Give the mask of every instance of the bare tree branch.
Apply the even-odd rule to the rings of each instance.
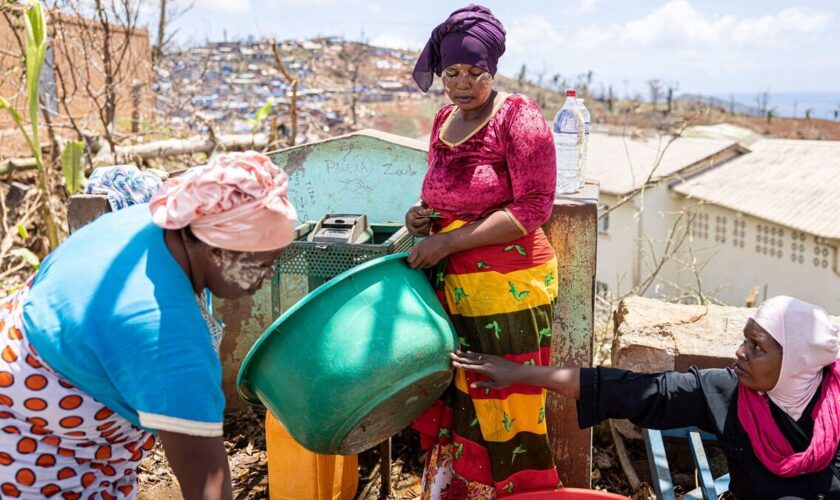
[[[652,272],[646,279],[637,289],[633,291],[634,294],[643,295],[647,292],[649,288],[656,280],[661,270],[666,263],[670,261],[672,256],[682,247],[688,235],[688,229],[684,230],[676,241],[675,236],[685,215],[683,210],[676,219],[673,225],[669,230],[667,238],[667,242],[662,255],[658,260]],[[689,220],[694,216],[689,214]]]
[[[350,103],[351,119],[354,127],[357,123],[357,111],[356,107],[360,97],[358,86],[361,68],[367,57],[368,50],[367,45],[364,41],[359,42],[350,42],[343,45],[338,58],[343,61],[345,65],[345,73],[350,85]]]
[[[178,8],[178,2],[171,0],[160,0],[159,7],[158,29],[156,36],[157,42],[153,50],[153,59],[156,66],[162,62],[167,53],[167,48],[170,46],[173,39],[178,30],[176,29],[170,32],[169,28],[173,22],[182,16],[193,8],[194,3],[191,3],[182,8]]]
[[[631,201],[638,196],[643,196],[645,191],[666,179],[664,178],[654,179],[660,167],[665,154],[674,142],[682,136],[684,132],[691,124],[690,120],[684,124],[677,132],[670,137],[664,148],[658,148],[658,153],[653,166],[643,183],[638,187],[621,197],[617,203],[601,213],[599,218],[603,218],[613,211]],[[625,142],[625,150],[632,169],[632,162]]]
[[[272,51],[276,66],[290,85],[292,94],[290,100],[290,129],[289,146],[295,146],[296,140],[298,123],[297,106],[297,92],[299,80],[292,77],[283,63],[280,51],[275,40],[272,40]]]

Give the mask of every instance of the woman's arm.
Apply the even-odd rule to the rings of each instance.
[[[470,384],[474,388],[500,389],[512,385],[521,384],[537,386],[577,400],[580,398],[580,368],[562,368],[550,366],[535,366],[515,363],[498,356],[460,351],[451,355],[452,365],[470,372],[484,375],[487,379]]]
[[[556,160],[553,136],[543,115],[536,103],[526,97],[516,96],[520,101],[507,119],[505,132],[506,152],[506,161],[510,178],[513,200],[505,209],[522,229],[523,234],[534,231],[548,220],[552,211],[556,186]]]
[[[183,498],[187,500],[227,500],[232,498],[230,470],[227,455],[222,437],[199,437],[170,432],[160,431],[159,434],[168,460],[179,482]]]
[[[460,352],[453,356],[453,366],[485,376],[486,380],[472,382],[475,387],[501,388],[513,384],[526,384],[538,386],[578,400],[578,418],[581,428],[590,427],[608,418],[623,418],[643,427],[661,429],[695,426],[718,434],[722,429],[731,398],[737,387],[737,379],[731,371],[722,369],[700,370],[692,368],[686,373],[670,372],[646,374],[602,367],[578,369],[521,365],[493,355]]]
[[[436,234],[426,239],[412,249],[407,261],[412,268],[427,268],[433,266],[450,254],[478,247],[506,243],[517,239],[523,236],[520,228],[506,211],[498,211],[485,218],[449,232]]]
[[[524,235],[520,228],[507,211],[496,211],[489,216],[475,223],[467,225],[442,235],[449,235],[449,243],[454,253],[484,246],[504,244],[520,238]]]

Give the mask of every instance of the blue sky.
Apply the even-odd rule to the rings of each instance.
[[[767,90],[774,92],[840,92],[840,1],[834,0],[635,0],[488,0],[484,2],[508,28],[508,48],[500,63],[500,72],[513,77],[525,63],[533,77],[542,71],[547,78],[556,73],[571,77],[592,69],[596,83],[613,84],[619,93],[645,90],[647,79],[678,82],[680,92],[722,93]],[[287,38],[335,35],[357,40],[362,33],[372,44],[403,48],[421,48],[432,28],[465,2],[434,0],[195,0],[193,9],[175,23],[183,43],[221,39],[225,30],[229,38],[256,36]]]

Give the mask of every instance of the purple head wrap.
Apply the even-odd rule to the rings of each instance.
[[[452,13],[448,19],[434,29],[414,68],[413,76],[420,89],[426,92],[431,86],[435,74],[440,76],[443,69],[454,64],[469,64],[482,68],[495,76],[498,61],[505,50],[505,28],[487,7],[471,4]]]

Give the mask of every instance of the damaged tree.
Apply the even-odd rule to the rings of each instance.
[[[160,0],[158,24],[158,28],[156,36],[157,40],[152,52],[154,64],[158,66],[166,55],[174,37],[179,30],[171,28],[172,23],[192,9],[193,4],[182,6],[178,5],[178,2],[171,0]]]
[[[90,4],[77,0],[66,2],[54,2],[54,7],[61,7],[74,15],[61,14],[56,10],[54,26],[55,37],[54,50],[61,52],[65,61],[73,61],[72,64],[56,62],[53,66],[55,78],[55,101],[80,140],[89,135],[86,131],[92,124],[86,122],[89,115],[94,114],[97,122],[94,127],[104,138],[104,145],[113,157],[118,142],[117,121],[118,116],[132,113],[119,111],[133,102],[139,107],[143,95],[142,86],[148,82],[134,82],[142,75],[147,75],[150,82],[151,72],[147,52],[144,56],[141,52],[147,50],[147,44],[136,43],[135,36],[138,29],[140,2],[135,0],[121,0],[113,2],[104,2],[97,0]]]
[[[357,125],[357,106],[361,93],[359,86],[359,80],[361,68],[367,57],[368,50],[367,45],[363,42],[351,42],[343,45],[338,57],[344,63],[345,74],[349,82],[350,91],[349,94],[351,117],[353,126]]]
[[[272,51],[276,66],[283,76],[289,83],[291,91],[290,102],[290,120],[289,147],[296,145],[297,127],[298,118],[297,113],[297,101],[298,97],[297,92],[299,80],[291,76],[284,64],[278,47],[276,41],[272,40]],[[272,133],[275,133],[276,127],[272,126]]]
[[[129,163],[144,164],[147,160],[167,158],[177,156],[201,153],[208,155],[219,149],[226,151],[262,150],[269,145],[269,139],[263,134],[251,134],[221,135],[211,134],[208,138],[196,137],[181,139],[171,139],[140,144],[123,146],[117,146],[113,154],[118,164]],[[105,157],[101,166],[114,164]]]

